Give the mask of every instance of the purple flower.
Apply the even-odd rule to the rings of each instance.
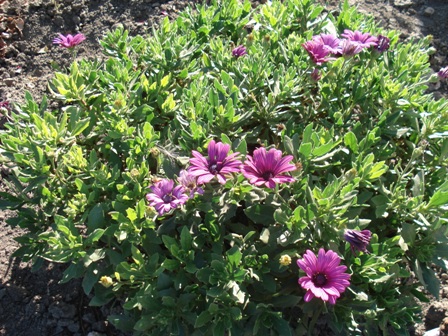
[[[282,174],[289,171],[296,170],[296,166],[288,163],[294,158],[290,154],[282,158],[282,151],[272,148],[267,153],[266,148],[262,147],[255,150],[252,157],[248,155],[247,159],[241,169],[242,174],[248,179],[250,183],[259,186],[264,185],[269,188],[275,188],[277,183],[286,183],[296,181],[293,177]]]
[[[359,44],[348,39],[343,39],[345,40],[342,40],[340,45],[341,49],[341,55],[346,57],[350,57],[355,55],[359,53],[363,50],[363,47]]]
[[[297,264],[302,270],[306,272],[306,276],[299,278],[298,283],[307,291],[303,299],[308,302],[315,297],[322,299],[323,301],[327,301],[331,304],[335,304],[335,302],[350,284],[350,274],[345,273],[347,267],[343,265],[340,265],[340,258],[336,253],[331,250],[326,251],[321,248],[318,253],[317,259],[313,252],[308,249],[301,260],[297,260]]]
[[[368,33],[363,33],[359,31],[353,31],[346,29],[345,29],[343,34],[340,35],[358,44],[363,48],[367,48],[371,46],[376,46],[378,42],[378,39]]]
[[[242,56],[247,55],[246,47],[242,45],[240,45],[232,50],[232,55],[236,58],[238,58]]]
[[[371,236],[371,231],[367,230],[357,231],[359,230],[349,230],[349,229],[345,231],[344,235],[344,239],[348,242],[350,243],[352,251],[355,253],[355,249],[366,253],[370,253],[366,250],[367,246],[370,242]]]
[[[73,37],[70,33],[66,36],[63,35],[59,33],[59,37],[53,40],[53,44],[58,44],[62,47],[68,48],[72,48],[78,45],[86,39],[84,35],[79,33],[74,36]]]
[[[154,207],[159,214],[162,215],[172,209],[176,208],[180,205],[184,205],[189,198],[185,193],[184,187],[180,185],[174,186],[174,181],[169,179],[162,179],[149,188],[153,192],[146,195],[147,200],[150,202],[150,206]]]
[[[187,171],[186,170],[182,170],[178,179],[179,183],[183,186],[186,192],[190,194],[190,198],[193,198],[195,193],[201,194],[201,196],[204,192],[204,190],[200,187],[198,187],[197,182],[197,177],[196,177]]]
[[[323,45],[324,49],[328,50],[330,54],[336,54],[340,53],[340,41],[336,36],[329,34],[319,34],[321,35],[313,36],[313,41]]]
[[[225,184],[227,175],[238,171],[241,164],[241,161],[236,158],[239,154],[238,152],[229,155],[230,145],[220,142],[216,143],[213,139],[208,146],[208,160],[203,155],[196,151],[192,151],[193,158],[189,159],[191,165],[188,170],[189,173],[197,178],[197,183],[200,185],[208,182],[216,176],[220,184]]]
[[[446,67],[445,67],[439,70],[440,71],[436,74],[442,79],[447,79],[448,77],[448,66]]]
[[[315,64],[320,65],[324,63],[334,59],[335,58],[327,57],[330,53],[330,52],[323,43],[313,40],[312,41],[308,41],[303,44],[302,45],[308,53],[312,59]]]
[[[380,53],[382,53],[388,50],[390,46],[390,39],[387,37],[382,35],[378,35],[377,39],[378,39],[377,45],[375,46],[375,50]]]

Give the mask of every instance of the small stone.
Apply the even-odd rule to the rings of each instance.
[[[47,8],[47,13],[50,17],[54,17],[54,15],[58,12],[53,8],[49,8],[48,10]]]
[[[74,305],[63,303],[65,302],[56,302],[49,307],[49,311],[53,317],[57,319],[60,318],[70,319],[74,317],[76,313],[76,309]]]
[[[67,328],[70,332],[75,333],[79,331],[80,327],[78,323],[71,323]]]
[[[15,82],[13,78],[5,78],[3,81],[6,86],[10,87],[14,85]]]
[[[23,52],[28,48],[28,44],[24,41],[17,41],[15,45],[18,50],[22,52]]]
[[[434,14],[435,13],[435,9],[431,7],[426,7],[424,11],[424,13],[426,16],[430,16]]]
[[[60,27],[64,26],[64,18],[63,20],[62,16],[55,16],[53,20],[54,24]]]
[[[413,5],[414,3],[414,1],[412,0],[395,0],[394,2],[394,6],[399,7],[408,7]]]
[[[72,19],[74,24],[77,25],[79,25],[81,22],[81,18],[78,16],[74,16]]]
[[[442,297],[444,298],[448,298],[448,286],[444,286],[446,287],[443,287],[441,293],[442,291]]]
[[[123,23],[119,22],[116,23],[115,23],[111,26],[111,30],[115,30],[119,28],[124,29],[126,28]]]
[[[440,335],[448,335],[448,317],[445,317],[440,325]]]
[[[88,333],[87,336],[104,336],[104,334],[99,333],[95,331],[92,331]]]

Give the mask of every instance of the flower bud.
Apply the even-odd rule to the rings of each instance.
[[[279,260],[279,263],[284,266],[287,266],[291,264],[292,260],[290,256],[288,255],[282,255]]]
[[[100,279],[99,283],[105,287],[106,288],[107,288],[113,285],[113,281],[111,277],[107,276],[102,276]]]

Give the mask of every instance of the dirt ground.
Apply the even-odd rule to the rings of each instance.
[[[59,33],[67,34],[81,32],[88,38],[78,49],[78,58],[95,58],[99,49],[98,39],[107,31],[122,23],[131,35],[143,34],[164,15],[175,17],[177,12],[196,1],[178,0],[167,1],[156,0],[0,0],[0,102],[20,103],[24,101],[24,92],[28,91],[39,100],[46,92],[47,84],[53,73],[52,64],[69,65],[71,60],[69,52],[52,44],[52,40]],[[47,264],[37,272],[32,272],[30,265],[9,257],[19,245],[12,239],[20,235],[20,230],[9,228],[5,221],[12,213],[0,211],[0,335],[21,336],[74,335],[78,336],[123,335],[103,320],[115,307],[105,307],[98,309],[88,307],[88,298],[84,296],[79,280],[66,284],[58,284],[65,265]],[[448,64],[448,0],[350,0],[351,4],[357,5],[360,11],[372,14],[385,28],[400,30],[402,40],[431,34],[434,38],[433,45],[436,50],[430,61],[435,72]],[[422,323],[416,325],[411,334],[418,335],[440,326],[448,315],[448,274],[438,272],[442,283],[439,301],[432,298],[431,304],[423,304]],[[433,85],[430,89],[437,100],[442,96],[448,97],[448,86],[446,82]],[[318,0],[333,9],[338,5],[339,1]],[[6,168],[1,167],[1,179],[9,172]],[[0,190],[5,190],[5,185],[0,182]]]

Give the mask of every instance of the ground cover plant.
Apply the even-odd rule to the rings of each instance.
[[[252,9],[250,2],[227,1],[187,10],[172,22],[167,17],[151,36],[129,38],[123,28],[109,33],[100,41],[105,56],[95,61],[75,60],[70,68],[56,73],[51,85],[52,99],[62,102],[62,109],[49,108],[47,97],[38,103],[27,93],[27,103],[13,108],[7,130],[1,134],[0,159],[14,165],[9,183],[13,194],[2,194],[1,207],[18,210],[8,224],[28,229],[16,254],[39,263],[44,259],[70,263],[63,281],[82,276],[84,292],[92,295],[91,305],[123,304],[124,313],[109,319],[119,327],[137,334],[308,334],[322,329],[338,334],[406,333],[419,311],[416,299],[426,299],[418,289],[420,283],[437,297],[439,287],[430,265],[435,264],[446,269],[446,204],[448,200],[446,177],[446,100],[435,101],[425,93],[428,81],[445,80],[445,71],[431,77],[428,63],[429,39],[400,43],[396,32],[385,32],[345,3],[336,18],[309,0],[274,2]],[[74,51],[83,38],[59,36],[57,43]]]

